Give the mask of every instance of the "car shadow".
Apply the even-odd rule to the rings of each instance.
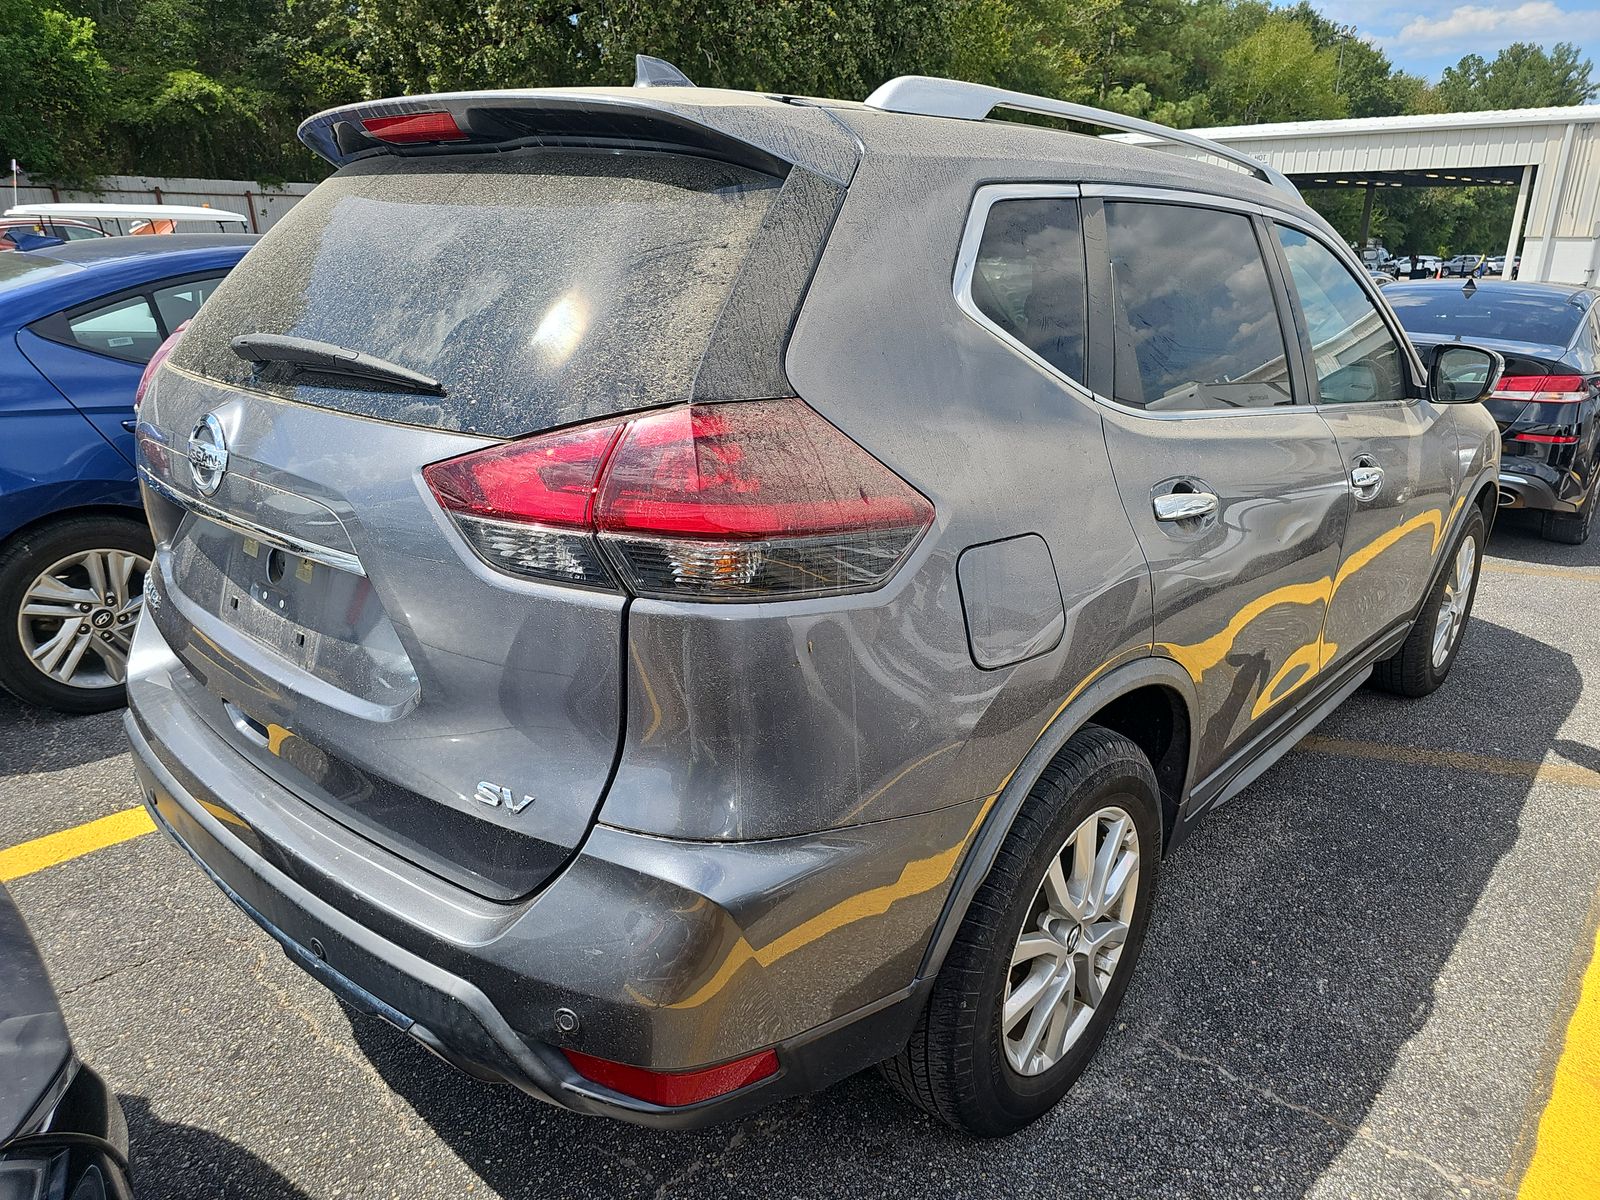
[[[0,690],[0,777],[23,776],[42,769],[63,770],[100,761],[127,752],[127,741],[121,725],[122,709],[84,716],[69,716],[24,704]]]
[[[137,1200],[217,1200],[228,1197],[259,1197],[274,1200],[311,1200],[282,1174],[246,1149],[213,1131],[161,1119],[144,1096],[123,1094],[119,1098],[128,1121],[133,1192]]]
[[[1530,564],[1563,567],[1600,567],[1600,531],[1583,545],[1568,545],[1544,539],[1541,532],[1541,515],[1538,511],[1520,510],[1503,510],[1497,515],[1493,531],[1486,549],[1491,556]]]
[[[1165,865],[1149,940],[1118,1024],[1089,1070],[1054,1113],[1012,1138],[980,1143],[956,1135],[902,1103],[872,1072],[732,1125],[694,1133],[655,1132],[559,1111],[505,1088],[469,1082],[382,1022],[354,1017],[355,1040],[381,1075],[497,1196],[997,1195],[1302,1195],[1357,1136],[1405,1045],[1427,1022],[1439,978],[1499,859],[1514,845],[1530,782],[1517,776],[1452,774],[1419,753],[1414,763],[1362,759],[1349,742],[1467,751],[1503,704],[1518,726],[1517,753],[1534,757],[1554,746],[1576,762],[1579,751],[1556,736],[1581,695],[1580,674],[1568,654],[1482,620],[1473,624],[1448,686],[1419,702],[1360,692],[1318,730],[1325,745],[1293,753],[1212,818]],[[1533,707],[1496,684],[1510,667],[1539,682],[1541,704]]]

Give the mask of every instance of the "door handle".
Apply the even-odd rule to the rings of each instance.
[[[121,426],[126,432],[133,433],[136,431],[137,423],[137,418],[129,418],[121,421]]]
[[[1353,489],[1359,499],[1366,500],[1374,498],[1381,486],[1384,476],[1382,468],[1372,463],[1360,463],[1351,470],[1350,481]]]
[[[1153,497],[1154,516],[1158,522],[1175,522],[1208,517],[1216,513],[1219,505],[1217,496],[1209,492],[1174,492]]]

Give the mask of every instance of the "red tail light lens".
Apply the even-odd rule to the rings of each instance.
[[[775,1052],[769,1049],[735,1061],[706,1069],[684,1072],[660,1072],[618,1063],[570,1050],[562,1051],[572,1066],[586,1079],[631,1097],[664,1106],[685,1106],[722,1096],[776,1074],[779,1066]]]
[[[1583,377],[1572,375],[1546,375],[1542,376],[1505,376],[1499,382],[1489,398],[1527,402],[1556,403],[1578,403],[1585,399],[1587,394]]]
[[[137,386],[133,402],[133,409],[137,412],[156,372],[175,347],[182,334],[190,324],[190,320],[184,320],[173,331],[158,347],[144,369]]]
[[[373,137],[392,144],[412,144],[442,142],[457,142],[469,140],[469,135],[460,129],[453,115],[447,111],[433,111],[401,115],[362,118],[363,129]]]
[[[637,594],[673,598],[728,600],[777,599],[865,590],[880,585],[894,572],[934,516],[931,503],[799,400],[791,399],[672,408],[631,419],[516,442],[428,467],[424,477],[476,550],[492,565],[515,573],[600,585],[616,577]]]
[[[1518,433],[1514,435],[1513,440],[1525,442],[1556,445],[1563,445],[1576,444],[1579,440],[1577,436],[1561,435],[1548,435],[1528,433]]]

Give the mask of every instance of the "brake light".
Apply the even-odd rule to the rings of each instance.
[[[1548,435],[1529,433],[1517,433],[1513,436],[1513,440],[1525,442],[1556,445],[1565,445],[1576,444],[1579,440],[1577,436],[1557,435]]]
[[[489,565],[517,574],[595,586],[622,584],[637,595],[704,600],[761,600],[868,590],[888,580],[934,517],[933,507],[925,498],[797,399],[678,407],[498,446],[424,468],[425,480],[473,548]]]
[[[413,144],[437,142],[456,142],[469,140],[469,135],[460,129],[453,115],[447,111],[431,111],[410,114],[362,118],[363,129],[373,137],[392,144]]]
[[[1542,376],[1504,376],[1490,395],[1491,399],[1513,400],[1525,402],[1558,403],[1579,403],[1588,395],[1583,377],[1574,375],[1546,375]]]
[[[568,1049],[562,1052],[575,1069],[586,1079],[631,1097],[664,1106],[685,1106],[722,1096],[776,1074],[779,1069],[775,1051],[768,1049],[735,1061],[704,1069],[682,1072],[663,1072],[621,1064]]]
[[[133,409],[137,412],[157,370],[174,349],[179,338],[191,322],[186,319],[177,326],[173,331],[158,347],[145,367],[136,388],[133,404]]]

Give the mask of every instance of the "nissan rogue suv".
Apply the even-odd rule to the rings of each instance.
[[[1496,383],[1497,355],[1456,345],[1423,367],[1358,261],[1276,172],[1224,148],[1126,118],[970,84],[912,76],[860,103],[673,87],[463,93],[357,104],[310,118],[300,136],[338,169],[268,234],[153,371],[138,424],[139,469],[157,545],[130,665],[128,730],[149,809],[222,889],[325,986],[467,1071],[573,1109],[659,1126],[700,1126],[874,1065],[932,1114],[980,1136],[1017,1130],[1059,1100],[1109,1029],[1145,936],[1163,856],[1366,680],[1412,697],[1440,686],[1460,646],[1496,495],[1499,431],[1477,400]],[[1224,163],[988,116],[1010,107],[1156,135]]]

